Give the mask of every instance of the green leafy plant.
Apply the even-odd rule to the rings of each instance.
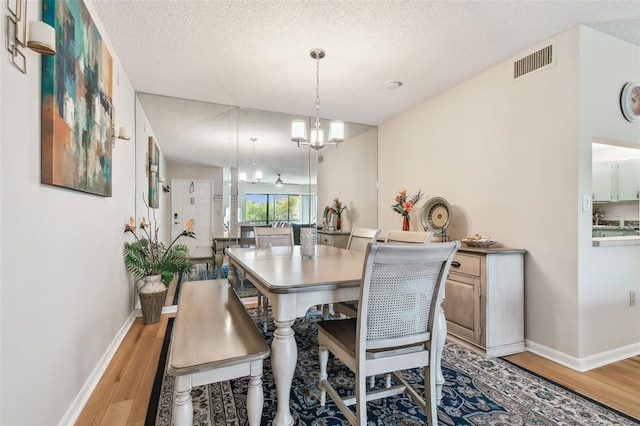
[[[420,200],[424,196],[419,189],[417,194],[411,197],[407,195],[407,189],[401,189],[395,199],[395,204],[391,206],[392,210],[402,215],[402,216],[409,217],[409,213],[413,208]]]
[[[154,210],[153,224],[142,217],[139,227],[142,233],[140,237],[136,234],[135,220],[131,216],[123,232],[132,234],[136,240],[132,243],[124,242],[123,257],[126,269],[130,273],[137,279],[142,279],[147,276],[154,275],[161,275],[163,283],[168,284],[173,278],[175,274],[181,274],[190,270],[191,264],[188,258],[187,245],[177,244],[178,239],[185,237],[195,238],[192,220],[187,221],[185,228],[167,247],[158,240],[158,228]]]

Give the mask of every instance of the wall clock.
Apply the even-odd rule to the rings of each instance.
[[[623,115],[628,121],[633,122],[640,120],[640,84],[629,82],[623,87],[620,98],[620,104]]]

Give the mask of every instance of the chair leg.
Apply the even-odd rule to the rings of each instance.
[[[326,391],[323,386],[322,381],[327,379],[328,349],[324,346],[320,345],[318,353],[319,357],[320,369],[320,381],[319,385],[320,393],[320,404],[323,408],[325,406],[326,398]]]
[[[387,373],[385,377],[385,386],[386,388],[390,388],[391,386],[391,374],[389,373]]]
[[[263,304],[262,302],[263,308],[263,332],[265,333],[267,332],[268,316],[268,299],[266,296],[262,296],[263,300]]]
[[[367,379],[364,375],[356,373],[356,387],[355,391],[356,403],[356,408],[355,406],[357,420],[359,425],[363,426],[367,426],[367,401],[366,397],[367,387]]]
[[[424,397],[426,408],[426,415],[428,422],[429,426],[438,426],[437,412],[436,391],[436,374],[431,369],[431,365],[424,367],[423,372],[425,379],[424,385],[425,393]]]
[[[370,376],[369,379],[369,387],[370,389],[374,389],[375,385],[375,380],[376,380],[375,376]]]

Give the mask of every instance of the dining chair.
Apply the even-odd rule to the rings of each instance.
[[[293,247],[294,241],[293,226],[273,227],[261,227],[257,226],[253,228],[256,248],[264,248],[280,246],[286,246]],[[262,314],[263,320],[263,330],[266,334],[267,329],[268,315],[268,299],[264,294],[260,293],[258,295],[258,312]]]
[[[380,229],[366,228],[354,228],[351,232],[349,238],[346,249],[348,250],[355,251],[363,252],[366,250],[368,243],[375,241],[377,237],[381,230]]]
[[[365,251],[369,243],[376,241],[377,235],[380,233],[381,229],[363,228],[353,228],[350,234],[346,249],[352,251]],[[333,311],[335,315],[337,313],[351,317],[356,317],[358,301],[348,301],[346,302],[333,303]],[[327,319],[326,315],[323,319]]]
[[[394,243],[417,244],[428,244],[432,239],[435,234],[431,231],[424,232],[418,231],[401,231],[393,230],[388,233],[385,243]]]
[[[360,305],[357,318],[339,319],[317,322],[320,370],[319,386],[321,407],[325,405],[327,393],[352,425],[363,426],[367,424],[366,400],[378,399],[406,392],[426,414],[429,426],[437,426],[436,382],[436,349],[432,345],[438,310],[443,298],[445,283],[452,260],[461,243],[455,241],[439,244],[368,244],[360,289]],[[355,373],[355,395],[342,397],[329,381],[327,370],[329,352],[333,353],[347,367]],[[389,388],[367,391],[366,377],[390,372],[398,384]],[[423,368],[424,378],[424,396],[401,376],[400,371],[415,368]],[[355,404],[355,412],[348,407]]]
[[[413,244],[428,244],[435,234],[431,231],[426,232],[414,231],[397,231],[391,230],[387,235],[384,243]],[[334,312],[338,312],[349,317],[354,318],[357,316],[358,306],[358,301],[348,301],[334,304]],[[391,376],[387,373],[385,380],[386,386],[391,387]],[[375,376],[370,376],[370,388],[375,387]]]
[[[349,236],[349,240],[347,243],[347,250],[356,251],[366,251],[368,243],[375,242],[381,229],[365,228],[353,228]],[[347,302],[339,302],[333,304],[333,313],[345,315],[349,317],[355,317],[358,309],[358,300],[351,300]],[[323,306],[323,311],[328,313],[331,309],[327,305]],[[324,315],[324,319],[328,319],[328,314]]]

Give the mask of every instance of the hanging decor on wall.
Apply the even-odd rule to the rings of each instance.
[[[42,75],[42,144],[41,183],[53,185],[103,196],[112,196],[112,141],[114,137],[114,109],[112,103],[112,58],[84,3],[80,1],[63,1],[43,0],[43,20],[55,28],[56,38],[56,56],[43,56]]]
[[[159,150],[157,145],[154,140],[150,135],[148,143],[148,171],[149,189],[148,193],[149,205],[152,208],[159,208],[159,159]]]

